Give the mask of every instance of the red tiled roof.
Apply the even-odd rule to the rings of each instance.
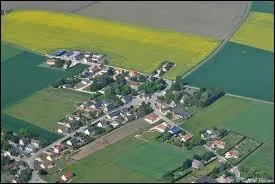
[[[157,119],[159,116],[153,113],[153,114],[146,115],[145,118],[146,119],[153,121]]]
[[[73,173],[69,171],[64,174],[64,175],[67,179],[71,179],[73,177]]]

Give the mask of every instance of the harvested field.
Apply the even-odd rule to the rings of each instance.
[[[92,6],[81,10],[75,13],[80,15],[84,15],[92,18],[96,17],[108,20],[123,22],[133,24],[165,30],[170,30],[185,33],[190,33],[221,40],[225,38],[228,33],[239,23],[249,2],[242,1],[238,2],[232,2],[228,1],[224,2],[185,1],[179,2],[173,1],[161,2],[145,1],[147,2],[131,1],[126,2],[118,1],[114,2],[108,1],[103,1]]]
[[[197,147],[191,150],[187,151],[168,144],[165,144],[154,141],[146,142],[138,139],[134,137],[135,133],[122,139],[115,143],[108,146],[104,149],[100,150],[93,154],[91,154],[74,164],[65,167],[64,171],[73,171],[76,175],[71,182],[145,182],[156,182],[158,183],[167,182],[160,178],[167,172],[177,167],[187,158],[191,158],[196,153],[204,151],[206,150],[202,147]],[[47,182],[54,182],[55,178],[54,174]]]
[[[95,3],[95,1],[1,1],[1,7],[9,9],[20,10],[46,10],[50,11],[67,12],[71,12],[85,6],[89,6],[91,4]]]
[[[119,23],[106,21],[97,19],[90,19],[75,15],[33,11],[19,11],[8,14],[2,18],[5,22],[2,39],[8,42],[29,48],[42,53],[46,53],[61,48],[81,48],[85,50],[96,51],[103,53],[110,57],[111,66],[112,65],[128,69],[132,69],[141,72],[149,73],[156,69],[165,60],[171,60],[178,66],[173,68],[164,75],[170,79],[175,79],[177,75],[181,75],[193,66],[200,62],[212,51],[216,48],[218,41],[213,39],[196,36],[197,35],[182,34],[175,32],[166,32],[130,25],[123,25]],[[39,21],[43,18],[43,22]],[[61,25],[59,22],[63,22]],[[188,47],[183,46],[188,45]]]
[[[90,95],[85,93],[76,92],[69,90],[51,88],[47,88],[42,90],[35,93],[34,94],[19,101],[15,104],[8,107],[3,110],[3,112],[9,115],[14,117],[25,121],[37,126],[48,130],[54,132],[56,132],[57,121],[62,119],[69,113],[75,111],[77,103],[82,102],[90,98]]]
[[[133,133],[139,130],[140,129],[145,128],[149,126],[149,124],[142,119],[140,119],[129,123],[120,128],[113,131],[86,145],[82,147],[81,147],[79,152],[72,156],[73,159],[78,160],[79,160],[90,154],[92,154],[104,148],[109,145],[114,143]]]
[[[269,167],[268,171],[271,175],[274,168],[273,162],[270,161],[274,159],[273,151],[274,149],[274,143],[269,140],[273,139],[274,117],[274,105],[230,96],[224,96],[216,102],[200,112],[199,112],[193,117],[182,124],[182,127],[194,134],[198,135],[200,130],[210,128],[214,126],[226,128],[234,131],[245,136],[250,137],[254,139],[259,142],[263,143],[262,148],[256,150],[256,152],[252,154],[253,156],[246,157],[241,164],[243,166],[250,166],[257,162],[255,166],[261,170]]]
[[[184,79],[192,86],[211,88],[222,88],[228,93],[242,96],[249,97],[272,102],[274,101],[274,94],[273,90],[274,82],[273,78],[274,70],[274,53],[259,49],[239,44],[232,42],[228,42],[225,46],[219,53],[188,76]]]
[[[231,40],[232,41],[241,44],[248,45],[248,46],[266,50],[272,52],[274,52],[274,14],[260,13],[252,12],[254,13],[249,13],[247,20],[245,22],[234,35]]]

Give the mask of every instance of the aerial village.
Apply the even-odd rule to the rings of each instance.
[[[238,160],[245,153],[242,142],[247,140],[252,142],[249,138],[242,136],[236,145],[230,142],[232,137],[240,136],[237,133],[214,127],[210,127],[206,130],[201,130],[199,135],[194,135],[184,129],[177,124],[189,119],[198,111],[204,107],[212,103],[224,94],[221,90],[211,91],[207,89],[196,89],[180,85],[181,81],[172,82],[162,79],[161,76],[171,68],[175,66],[172,62],[166,61],[152,74],[143,74],[135,71],[131,71],[120,68],[112,67],[108,65],[108,57],[102,54],[77,51],[68,51],[61,49],[51,54],[47,55],[46,66],[52,68],[66,70],[80,64],[87,65],[85,69],[77,75],[60,79],[53,84],[53,87],[58,88],[91,94],[91,98],[75,105],[75,112],[70,112],[62,119],[56,122],[56,132],[68,138],[59,144],[42,151],[34,162],[34,169],[42,175],[47,174],[47,170],[56,167],[55,162],[63,159],[68,160],[74,154],[78,152],[80,148],[109,133],[137,119],[142,119],[153,126],[148,130],[136,135],[137,138],[144,139],[144,134],[151,133],[157,134],[156,140],[162,142],[189,150],[196,146],[203,146],[209,151],[202,155],[194,155],[193,159],[187,160],[183,167],[179,168],[168,173],[163,178],[173,181],[180,176],[182,176],[182,172],[199,170],[217,158],[222,165],[215,174],[216,180],[206,177],[199,179],[205,182],[212,182],[229,183],[241,180],[239,169],[227,160]],[[45,142],[36,139],[24,132],[20,135],[16,134],[11,131],[0,137],[8,140],[8,145],[0,160],[7,160],[5,167],[13,167],[14,176],[13,183],[23,182],[28,179],[20,178],[20,173],[28,172],[31,175],[31,170],[26,163],[21,161],[17,163],[18,158],[27,158],[36,153],[47,145]],[[74,176],[73,171],[67,171],[59,178],[57,178],[57,182],[61,182],[68,183],[72,181]],[[202,98],[206,93],[210,94],[206,100],[202,102]],[[169,91],[165,90],[169,85]]]

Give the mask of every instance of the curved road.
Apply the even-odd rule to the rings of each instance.
[[[204,64],[218,53],[232,37],[234,34],[244,22],[248,16],[252,3],[251,0],[248,4],[243,16],[241,20],[232,30],[226,37],[218,46],[215,50],[210,53],[210,55],[203,60],[199,64],[192,68],[188,71],[182,76],[184,78],[188,76],[192,73],[198,68]]]

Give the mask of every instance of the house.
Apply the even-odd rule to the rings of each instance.
[[[70,121],[79,121],[80,119],[81,118],[76,115],[67,115],[66,118]]]
[[[174,114],[181,118],[186,119],[190,118],[192,116],[190,114],[185,111],[182,110],[178,108],[174,109],[173,110]]]
[[[95,74],[100,71],[100,69],[97,65],[95,66],[91,69],[94,74]]]
[[[75,53],[72,51],[68,51],[68,52],[60,57],[61,59],[67,61],[71,59],[71,56]]]
[[[85,141],[80,137],[73,137],[73,138],[67,141],[66,144],[70,146],[75,146],[83,144]]]
[[[151,123],[151,124],[156,122],[161,119],[159,116],[153,113],[146,115],[144,119],[146,121],[149,123]]]
[[[161,133],[164,133],[168,128],[169,127],[167,123],[165,122],[162,123],[150,129],[152,131],[157,131]]]
[[[126,104],[132,101],[132,99],[133,99],[131,95],[127,95],[123,97],[121,98],[123,99],[121,99],[124,104]]]
[[[61,144],[58,144],[53,147],[52,146],[53,149],[54,154],[55,153],[59,153],[63,151],[65,149],[65,145]]]
[[[187,133],[185,135],[181,135],[181,139],[184,143],[185,142],[189,140],[192,139],[193,136],[191,135],[193,134]]]
[[[172,102],[168,105],[172,108],[175,108],[176,107],[176,103],[172,100]]]
[[[130,71],[129,73],[129,77],[133,77],[137,76],[138,73],[135,71]]]
[[[201,138],[203,139],[207,139],[211,138],[212,139],[216,139],[217,137],[217,133],[212,130],[206,130],[205,132],[201,134]]]
[[[137,117],[135,114],[129,114],[131,115],[126,115],[125,118],[126,122],[129,122],[134,120],[138,118]]]
[[[124,117],[122,118],[126,117],[126,116],[131,114],[130,109],[126,108],[124,108],[120,110],[120,116]]]
[[[207,176],[203,176],[199,178],[192,183],[217,183],[217,181]]]
[[[32,144],[28,144],[28,146],[24,149],[28,152],[32,152],[37,150],[37,148]]]
[[[211,146],[213,149],[217,148],[224,149],[225,147],[225,142],[221,140],[215,140],[211,142]]]
[[[94,110],[99,111],[101,110],[101,108],[102,104],[99,102],[96,103],[90,102],[86,108],[85,109],[85,110],[90,111],[96,111]]]
[[[93,54],[92,57],[92,61],[99,62],[102,58],[103,60],[104,55],[97,54]]]
[[[140,93],[138,97],[141,99],[146,100],[150,99],[150,95],[146,93]]]
[[[110,105],[105,106],[107,105],[103,105],[103,109],[105,112],[109,112],[115,109],[114,105],[112,104],[108,104]]]
[[[52,153],[47,155],[46,154],[46,159],[50,161],[53,161],[58,159],[58,157],[59,159],[61,154],[59,153]]]
[[[99,121],[97,124],[97,128],[98,127],[104,128],[107,127],[108,124],[107,121],[101,120],[103,121]]]
[[[31,144],[31,140],[29,138],[25,137],[23,137],[23,138],[19,140],[19,144],[22,146],[25,146],[29,144],[30,142]]]
[[[10,158],[11,154],[10,151],[4,151],[3,155],[5,156],[9,156]]]
[[[199,169],[205,165],[200,161],[195,159],[193,159],[192,164],[192,168],[197,169]]]
[[[230,151],[225,154],[225,158],[228,158],[226,159],[231,158],[238,159],[239,155],[239,152],[236,150],[232,150]]]
[[[173,135],[178,135],[181,131],[182,133],[182,128],[175,126],[174,126],[167,131]]]
[[[84,134],[93,136],[94,135],[96,134],[96,130],[95,126],[89,126],[84,130]]]
[[[119,68],[115,68],[115,69],[114,73],[118,74],[119,76],[119,74],[123,74],[123,69]]]
[[[133,89],[137,90],[138,88],[139,83],[131,80],[126,80],[126,83]]]
[[[57,128],[56,129],[58,133],[64,134],[68,134],[68,133],[70,129],[70,127],[69,127],[64,124],[65,125],[59,124],[57,124]]]
[[[85,78],[86,79],[82,79],[81,83],[84,85],[86,85],[90,83],[91,81],[90,80]]]
[[[45,168],[49,169],[52,168],[53,168],[54,164],[50,161],[49,160],[45,160],[43,164]]]
[[[38,149],[40,146],[40,141],[38,140],[31,139],[31,144],[33,145]]]
[[[83,53],[79,52],[81,53],[76,54],[73,59],[76,61],[80,61],[81,60],[85,58],[83,57],[85,57]]]
[[[117,118],[120,114],[120,110],[117,110],[113,112],[108,114],[107,117],[108,119],[113,120]]]
[[[73,177],[73,173],[69,171],[65,173],[64,173],[61,178],[64,182],[71,180]]]
[[[51,65],[55,65],[55,60],[54,59],[50,59],[48,58],[46,62],[46,64]]]
[[[158,109],[165,108],[169,108],[169,105],[166,103],[162,101],[158,100],[157,99],[156,105]]]

